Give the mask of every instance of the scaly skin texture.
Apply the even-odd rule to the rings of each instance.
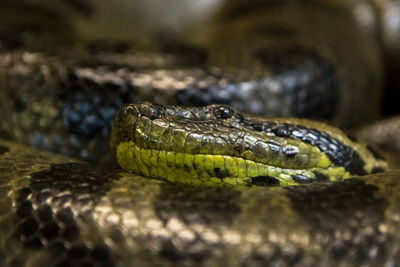
[[[232,190],[225,188],[196,188],[147,179],[134,175],[105,170],[100,167],[45,153],[1,140],[0,153],[0,266],[67,266],[86,265],[121,266],[166,265],[245,266],[269,264],[286,266],[395,265],[399,260],[399,226],[398,173],[387,173],[332,183],[323,183],[282,188],[245,188]],[[285,1],[235,1],[232,7],[224,6],[215,27],[212,43],[205,45],[211,60],[187,66],[161,57],[139,56],[125,52],[89,54],[55,48],[50,49],[56,57],[42,44],[34,31],[32,40],[13,53],[1,46],[0,69],[1,133],[32,145],[90,159],[106,156],[107,147],[105,143],[113,114],[123,102],[150,100],[173,104],[207,104],[211,102],[231,104],[254,112],[281,115],[317,116],[332,119],[344,125],[353,125],[377,116],[382,83],[382,70],[378,36],[379,17],[370,5],[360,6],[370,14],[374,25],[365,30],[354,15],[359,10],[356,4],[366,1]],[[369,172],[368,162],[349,151],[335,158],[335,151],[344,151],[340,141],[324,154],[336,165],[355,173]],[[12,23],[26,17],[28,21],[33,16],[16,16],[12,12],[15,1],[6,1],[2,21],[12,16]],[[58,41],[64,21],[56,14],[50,14],[57,22],[50,25]],[[271,127],[272,134],[293,135],[293,129],[279,124]],[[318,164],[324,156],[317,151],[305,154],[302,148],[297,154],[310,155]],[[209,170],[220,179],[227,178],[213,166]],[[310,132],[323,147],[325,136]],[[264,176],[255,182],[267,185],[272,181]],[[281,152],[273,163],[283,164]],[[27,14],[26,4],[22,6],[20,14]],[[290,147],[278,142],[273,148]],[[296,147],[301,144],[292,140],[289,145]],[[296,149],[285,150],[290,157]],[[288,161],[291,167],[298,163]]]
[[[123,103],[149,101],[161,104],[195,106],[215,103],[232,105],[239,110],[265,116],[308,117],[330,120],[341,126],[353,127],[378,117],[382,96],[383,76],[380,40],[380,14],[369,1],[318,0],[246,1],[248,2],[228,0],[200,34],[206,42],[197,41],[192,45],[175,46],[151,41],[156,46],[144,51],[130,44],[123,46],[108,46],[103,42],[95,42],[86,46],[72,42],[62,46],[38,37],[35,31],[28,42],[13,51],[0,47],[0,134],[36,147],[90,160],[109,162],[111,157],[105,150],[113,115]],[[29,23],[30,16],[24,16],[34,0],[21,0],[20,9],[14,9],[13,1],[7,1],[0,13],[2,21],[11,16],[10,27],[12,33],[14,21]],[[68,32],[67,28],[55,22],[63,18],[72,18],[66,25],[75,23],[74,16],[64,15],[64,8],[59,8],[60,17],[54,8],[50,8],[55,21],[41,24],[43,29],[48,24],[52,33],[55,27],[57,33],[53,40],[58,44],[61,32]],[[371,20],[372,25],[364,25],[365,18],[358,16],[359,10],[367,12],[367,22]],[[0,30],[8,25],[0,23]],[[1,42],[14,41],[1,38]],[[131,36],[132,27],[127,27]]]
[[[0,140],[0,265],[5,266],[77,266],[84,263],[99,266],[253,266],[278,264],[282,266],[391,266],[400,261],[400,199],[398,195],[400,188],[400,172],[389,172],[348,179],[343,181],[284,187],[258,187],[237,189],[183,186],[116,171],[105,170],[101,167],[40,151],[7,141]]]
[[[117,114],[113,125],[110,144],[121,167],[125,170],[150,177],[165,179],[174,182],[205,185],[221,184],[240,185],[291,185],[315,181],[328,180],[334,181],[387,169],[387,163],[374,155],[366,146],[351,139],[343,132],[331,126],[313,121],[296,119],[268,119],[242,114],[230,107],[221,105],[215,105],[198,108],[187,108],[146,103],[124,105]]]
[[[358,130],[357,134],[360,138],[380,149],[384,155],[389,161],[389,165],[396,167],[400,166],[400,116],[396,116],[389,119],[382,120],[374,123],[370,125],[364,127]]]

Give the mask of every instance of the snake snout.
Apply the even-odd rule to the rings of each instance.
[[[110,145],[111,149],[115,152],[116,146],[122,141],[127,141],[132,139],[132,126],[140,115],[140,113],[136,105],[128,104],[124,104],[120,109],[115,116],[112,126],[110,140]]]
[[[144,102],[136,105],[130,105],[133,106],[135,108],[140,116],[146,117],[152,120],[162,117],[163,113],[163,107],[159,105],[148,102]]]

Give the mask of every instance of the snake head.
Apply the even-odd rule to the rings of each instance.
[[[208,184],[212,182],[255,185],[265,181],[269,184],[273,181],[282,185],[290,185],[305,181],[330,180],[339,180],[353,176],[370,173],[379,163],[366,147],[353,141],[343,132],[338,129],[318,122],[295,119],[267,119],[239,113],[229,106],[219,105],[191,108],[144,103],[123,105],[116,116],[113,125],[110,143],[119,163],[123,169],[145,176],[187,183],[202,182]]]

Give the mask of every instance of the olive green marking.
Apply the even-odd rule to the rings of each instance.
[[[195,185],[215,186],[222,185],[245,185],[249,186],[256,185],[271,185],[278,184],[283,186],[296,185],[300,183],[296,177],[305,177],[311,181],[319,181],[321,176],[329,177],[329,180],[334,181],[350,177],[350,174],[342,167],[332,166],[326,158],[322,162],[316,162],[315,167],[307,169],[296,169],[284,168],[268,165],[250,160],[225,155],[193,154],[141,148],[132,141],[118,143],[116,150],[116,154],[117,160],[122,168],[130,172],[136,173],[144,176],[166,180],[173,182]]]
[[[124,105],[116,116],[113,124],[110,144],[122,168],[134,173],[175,182],[194,184],[222,184],[241,185],[276,184],[275,178],[281,186],[318,181],[336,181],[374,171],[388,169],[387,163],[373,155],[364,144],[355,142],[339,129],[319,122],[293,118],[269,119],[239,113],[230,107],[221,105],[193,108],[157,105],[149,103]]]

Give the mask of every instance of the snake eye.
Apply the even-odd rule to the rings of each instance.
[[[227,119],[232,117],[235,111],[227,107],[222,106],[217,108],[214,111],[214,115],[216,118],[223,119]]]
[[[158,118],[159,117],[158,110],[157,110],[154,108],[149,108],[148,111],[148,117],[153,120]]]

